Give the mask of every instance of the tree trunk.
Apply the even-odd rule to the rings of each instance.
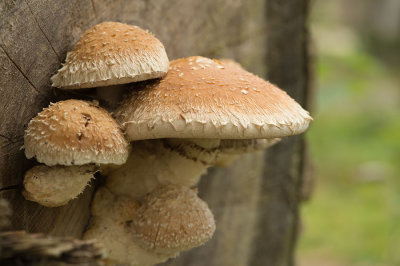
[[[34,160],[26,160],[22,149],[24,131],[30,119],[51,102],[60,99],[61,93],[50,86],[50,76],[55,73],[83,32],[92,26],[103,21],[119,21],[140,26],[153,32],[164,44],[170,59],[196,55],[201,55],[214,58],[232,58],[238,61],[248,70],[268,79],[283,89],[304,106],[306,102],[308,85],[308,60],[306,23],[308,0],[234,0],[230,1],[216,0],[57,0],[5,0],[0,2],[0,165],[0,197],[8,199],[13,207],[12,224],[13,229],[22,229],[32,232],[44,232],[52,235],[80,237],[90,217],[89,207],[95,185],[65,207],[49,208],[24,200],[20,192],[24,172],[35,164]],[[208,175],[203,177],[199,186],[200,196],[208,203],[214,214],[217,222],[216,236],[204,246],[183,254],[179,257],[166,263],[170,265],[292,265],[298,231],[299,209],[303,180],[303,157],[304,147],[302,137],[292,137],[275,146],[265,153],[250,154],[243,156],[229,168],[210,170]]]

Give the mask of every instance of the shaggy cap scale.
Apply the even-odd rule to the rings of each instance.
[[[24,137],[25,154],[28,159],[34,157],[40,162],[50,166],[57,165],[80,165],[92,163],[103,164],[123,164],[126,160],[128,156],[128,144],[125,139],[122,131],[117,123],[107,111],[88,102],[79,100],[67,100],[51,104],[30,121]]]
[[[73,51],[67,54],[66,61],[61,69],[51,78],[54,87],[69,89],[87,88],[112,85],[122,84],[156,78],[164,76],[168,70],[169,62],[165,49],[161,42],[150,33],[138,27],[116,22],[103,22],[86,31],[76,45]]]

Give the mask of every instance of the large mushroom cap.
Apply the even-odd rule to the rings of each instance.
[[[128,156],[128,144],[125,139],[122,131],[117,123],[108,112],[103,109],[88,102],[79,100],[67,100],[51,104],[30,121],[24,137],[25,156],[28,158],[36,157],[37,161],[50,166],[58,164],[61,165],[81,165],[91,163],[106,164],[110,163],[115,164],[123,164],[126,160]]]
[[[140,90],[135,90],[130,97],[117,112],[117,119],[125,126],[127,135],[130,140],[161,138],[207,138],[230,139],[276,138],[298,134],[306,130],[312,118],[303,108],[283,91],[276,86],[256,76],[233,64],[213,60],[198,56],[171,61],[170,69],[165,78]]]
[[[102,86],[122,84],[161,77],[165,75],[168,70],[169,62],[165,49],[161,42],[150,33],[141,29],[138,27],[116,22],[103,22],[86,31],[76,45],[73,51],[68,53],[66,60],[61,69],[51,78],[54,87],[58,87],[66,89],[88,88]]]
[[[151,250],[157,253],[171,253],[186,250],[203,244],[211,238],[215,230],[215,224],[213,216],[206,203],[197,197],[196,192],[186,187],[174,185],[169,185],[162,188],[158,189],[147,195],[142,206],[138,210],[136,216],[133,221],[132,227],[136,238],[141,246],[147,250]]]

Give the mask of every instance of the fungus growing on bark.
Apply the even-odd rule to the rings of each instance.
[[[65,205],[69,201],[77,197],[83,190],[89,181],[94,177],[93,175],[96,171],[96,165],[68,166],[60,166],[58,165],[50,167],[45,165],[39,165],[32,168],[25,173],[23,184],[24,186],[23,194],[25,199],[36,202],[47,207],[55,207]]]
[[[142,206],[138,209],[132,224],[134,236],[138,241],[139,245],[146,249],[156,253],[165,254],[169,254],[187,250],[202,245],[211,238],[215,230],[215,223],[213,215],[205,202],[198,198],[195,190],[182,186],[168,185],[152,192],[145,197]]]
[[[107,111],[89,102],[80,100],[71,100],[73,99],[50,104],[49,108],[44,108],[37,116],[30,121],[24,136],[24,142],[25,154],[28,159],[35,157],[37,161],[45,164],[49,166],[57,165],[80,165],[92,163],[101,164],[122,164],[126,161],[128,154],[127,143],[119,126]]]
[[[131,163],[110,174],[106,184],[114,193],[129,194],[135,186],[146,187],[142,194],[165,184],[195,185],[201,175],[209,166],[213,165],[220,150],[220,139],[227,139],[248,141],[248,139],[274,139],[301,133],[307,129],[309,123],[312,119],[306,111],[283,91],[274,85],[256,76],[233,64],[225,64],[219,61],[197,56],[172,61],[169,72],[162,80],[134,90],[116,112],[117,119],[125,128],[127,138],[132,141],[150,139],[169,138],[161,141],[159,147],[154,146],[154,140],[145,145],[154,147],[142,152],[142,158],[149,158],[140,163]],[[184,175],[188,171],[176,172],[173,170],[185,167],[197,170]],[[154,169],[149,180],[146,172],[136,170],[136,168]],[[166,161],[159,159],[168,153]],[[267,143],[277,142],[273,140]]]
[[[51,79],[53,83],[52,86],[64,89],[77,89],[98,87],[97,90],[98,97],[102,100],[112,109],[117,105],[124,91],[124,87],[118,85],[163,77],[168,72],[169,62],[164,46],[155,36],[139,27],[116,22],[103,22],[86,31],[75,46],[73,51],[67,53],[66,60],[62,67]]]
[[[170,70],[163,80],[149,85],[143,89],[135,90],[117,112],[116,117],[125,127],[129,141],[148,139],[163,138],[229,139],[277,138],[299,134],[306,130],[312,118],[304,109],[283,91],[276,86],[238,67],[232,67],[224,64],[217,60],[197,56],[172,61]]]
[[[206,203],[199,199],[194,190],[184,187],[170,185],[154,191],[144,197],[142,204],[128,196],[119,196],[112,193],[105,187],[100,188],[96,193],[92,207],[93,218],[89,229],[84,235],[85,239],[96,239],[104,245],[110,263],[115,264],[125,263],[131,265],[153,265],[165,261],[169,258],[176,257],[182,251],[201,245],[212,237],[215,227],[214,218]]]
[[[43,202],[48,202],[47,206],[65,203],[82,192],[87,183],[98,169],[98,164],[124,164],[128,156],[128,145],[119,126],[107,111],[86,101],[76,100],[67,100],[51,104],[30,121],[24,137],[25,156],[29,159],[35,157],[37,161],[49,166],[59,166],[55,168],[41,166],[28,171],[24,181],[27,199]],[[65,191],[59,188],[63,178],[68,179],[64,182],[71,182],[75,179],[84,178],[85,182],[81,180],[79,190],[75,185],[66,187]],[[85,167],[64,168],[59,165],[69,166],[87,165],[85,164],[97,164]],[[69,175],[74,173],[78,175],[68,181]],[[39,186],[34,185],[46,182],[41,191]],[[54,182],[51,182],[51,176],[54,176]],[[67,170],[64,174],[60,174],[63,170]]]
[[[85,232],[84,239],[97,239],[104,247],[107,252],[107,257],[109,264],[114,265],[120,264],[137,265],[153,265],[167,260],[169,257],[164,255],[156,254],[141,247],[133,240],[131,225],[136,213],[140,206],[140,202],[125,196],[118,196],[113,194],[105,187],[101,187],[97,191],[93,200],[91,211],[93,216],[89,230]]]
[[[153,83],[137,87],[117,110],[116,117],[126,130],[127,138],[133,142],[134,151],[128,159],[128,163],[108,174],[105,185],[110,194],[119,197],[123,196],[143,201],[143,196],[150,192],[134,216],[131,227],[134,232],[133,246],[139,246],[154,254],[166,253],[170,256],[175,256],[177,252],[199,245],[194,239],[185,241],[183,246],[173,237],[185,231],[177,232],[182,227],[194,225],[198,212],[183,213],[180,206],[167,196],[175,192],[162,192],[175,186],[184,189],[188,193],[190,187],[195,185],[208,167],[216,163],[220,152],[228,153],[236,148],[237,152],[267,147],[282,137],[299,134],[306,130],[312,119],[306,111],[283,91],[271,84],[237,66],[202,57],[190,57],[172,61],[169,72],[163,79]],[[93,212],[93,223],[88,232],[93,236],[100,235],[104,236],[103,241],[107,242],[109,237],[113,237],[109,230],[115,224],[107,218],[108,213]],[[186,217],[189,222],[184,224],[178,218],[170,219],[171,215]],[[208,233],[200,229],[208,238],[212,236],[213,228],[210,224]],[[182,205],[196,205],[193,195],[190,200]],[[158,206],[163,204],[171,206],[162,211]],[[161,233],[167,233],[167,237],[160,239],[156,236]],[[151,195],[160,195],[158,197],[150,199]],[[98,224],[108,221],[104,227]],[[109,250],[116,250],[114,246],[109,246]],[[248,143],[256,145],[249,149]],[[150,218],[150,213],[159,218]],[[174,215],[172,209],[179,210]],[[250,139],[268,139],[263,141]],[[205,217],[211,214],[201,213]],[[122,241],[128,243],[125,236]],[[159,233],[154,233],[155,228]]]
[[[73,51],[67,53],[66,60],[61,69],[51,78],[54,87],[69,89],[89,88],[129,83],[134,82],[161,77],[165,75],[168,70],[169,62],[165,49],[161,42],[150,33],[138,27],[116,22],[103,22],[86,31],[75,46]]]

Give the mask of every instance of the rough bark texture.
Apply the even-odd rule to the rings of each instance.
[[[164,43],[170,59],[194,55],[200,55],[217,58],[234,58],[250,71],[268,79],[277,84],[305,106],[308,83],[307,33],[305,23],[308,5],[307,0],[250,0],[205,0],[201,1],[159,0],[28,0],[0,0],[0,197],[9,199],[13,208],[12,225],[14,229],[48,233],[52,235],[79,237],[87,224],[89,217],[89,207],[93,189],[87,189],[83,195],[66,206],[57,208],[46,208],[24,200],[19,191],[24,172],[36,162],[25,159],[22,149],[24,130],[29,120],[51,101],[57,100],[62,93],[51,88],[49,79],[57,70],[82,33],[90,27],[100,22],[110,20],[134,24],[150,30]],[[301,137],[294,137],[284,141],[266,153],[249,154],[242,157],[227,169],[212,169],[202,180],[199,188],[201,197],[209,203],[217,221],[217,231],[213,239],[205,246],[183,254],[177,259],[167,262],[168,265],[291,265],[297,236],[303,167],[303,141]]]
[[[101,246],[94,240],[86,240],[86,241],[68,238],[44,236],[42,233],[31,234],[24,231],[14,231],[10,232],[0,232],[0,261],[3,266],[12,265],[18,265],[41,266],[45,265],[58,266],[63,266],[72,264],[90,266],[100,266],[104,265],[102,260],[104,256],[104,251]]]

